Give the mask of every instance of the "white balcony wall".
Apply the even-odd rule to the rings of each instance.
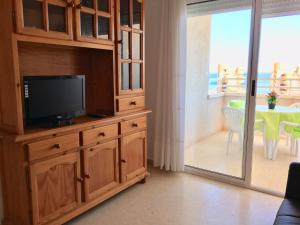
[[[185,139],[186,147],[190,146],[211,135],[221,130],[223,126],[223,117],[222,113],[223,103],[223,98],[215,98],[209,99],[207,98],[209,77],[209,60],[210,44],[211,22],[211,16],[206,16],[189,17],[188,21],[188,33],[188,53],[187,60],[188,64],[187,69],[186,104],[186,120]]]

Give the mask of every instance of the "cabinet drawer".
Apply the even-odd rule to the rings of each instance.
[[[121,99],[118,100],[118,109],[120,112],[123,111],[132,110],[140,108],[144,108],[145,106],[145,100],[144,96],[140,96],[142,97],[127,98]]]
[[[38,159],[52,155],[59,153],[59,152],[73,149],[77,148],[80,146],[79,139],[79,134],[77,133],[75,134],[71,134],[49,139],[28,144],[28,151],[29,159],[30,161]]]
[[[117,124],[113,124],[113,125],[106,126],[93,129],[82,132],[83,141],[83,145],[86,145],[99,142],[106,139],[116,137],[118,136],[118,126]]]
[[[121,123],[121,134],[126,133],[141,129],[147,127],[147,121],[146,117],[140,117],[142,118],[138,118],[122,122]]]

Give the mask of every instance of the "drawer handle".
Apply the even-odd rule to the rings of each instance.
[[[126,160],[122,159],[121,161],[122,163],[126,163]]]
[[[138,124],[136,123],[132,123],[132,127],[138,127]]]
[[[78,183],[79,182],[83,182],[85,180],[82,178],[77,178]]]
[[[88,173],[87,175],[86,173],[85,178],[90,179],[90,175]]]
[[[104,138],[105,134],[106,133],[102,132],[97,135],[99,136],[101,137],[102,135]]]
[[[59,144],[55,144],[54,143],[53,148],[60,149],[61,147],[61,145]]]
[[[130,101],[130,105],[137,105],[137,102],[136,101],[132,101],[131,103]]]

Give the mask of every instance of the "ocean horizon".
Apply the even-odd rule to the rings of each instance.
[[[209,90],[216,90],[217,88],[217,73],[210,73],[209,76]],[[268,80],[258,80],[258,86],[270,86],[270,81]],[[270,91],[269,88],[258,88],[257,91],[257,93],[261,94],[268,93]],[[258,78],[271,78],[271,73],[258,73]],[[244,78],[245,76],[247,74],[244,74]]]

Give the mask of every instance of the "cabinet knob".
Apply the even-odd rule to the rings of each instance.
[[[54,143],[53,148],[60,149],[61,147],[61,145],[59,144],[55,144]]]
[[[78,183],[79,182],[83,182],[85,180],[82,178],[77,178]]]
[[[122,163],[126,163],[126,160],[122,159],[121,161]]]
[[[136,123],[132,123],[132,127],[138,127],[138,124]]]
[[[106,133],[102,132],[97,135],[99,136],[101,137],[102,135],[104,138],[105,134]]]
[[[130,105],[137,105],[136,101],[132,101],[131,103],[130,101]]]
[[[88,173],[87,175],[86,173],[85,178],[90,179],[90,175]]]

